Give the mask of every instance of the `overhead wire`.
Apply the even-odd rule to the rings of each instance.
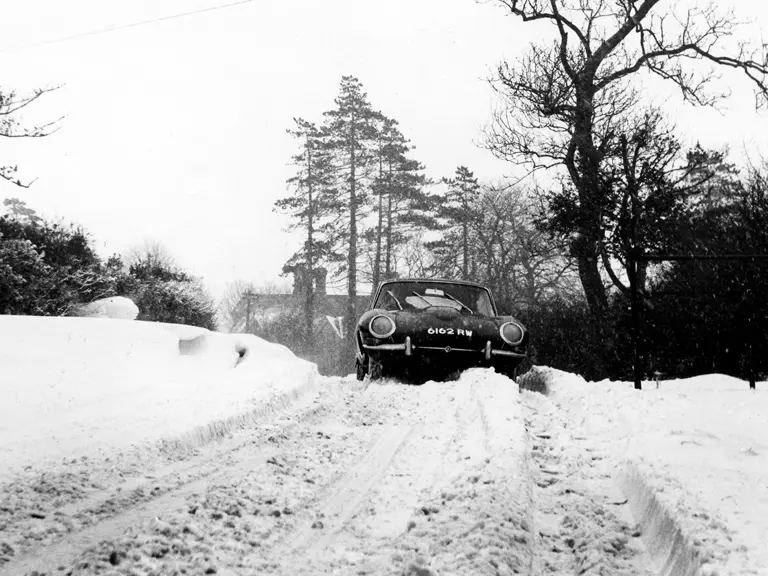
[[[44,46],[62,42],[72,41],[81,38],[103,34],[126,29],[195,15],[203,13],[226,9],[252,2],[256,0],[238,0],[233,2],[198,9],[144,20],[126,23],[78,33],[66,36],[13,47],[0,48],[0,53],[5,53]]]

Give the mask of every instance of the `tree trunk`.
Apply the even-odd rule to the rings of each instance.
[[[468,226],[466,222],[462,226],[463,259],[462,266],[462,279],[467,280],[469,277],[469,263],[468,230]]]
[[[392,242],[392,197],[390,193],[388,196],[387,221],[386,257],[385,268],[385,278],[387,279],[391,278],[392,272],[391,262]]]
[[[601,233],[601,219],[600,214],[604,193],[600,176],[601,156],[594,143],[593,137],[594,111],[593,105],[595,92],[594,83],[595,64],[593,70],[588,70],[583,73],[580,84],[576,88],[576,96],[577,108],[574,115],[574,130],[569,151],[565,163],[572,181],[578,193],[580,205],[578,235],[572,246],[572,252],[577,260],[579,275],[591,315],[595,332],[602,345],[602,365],[597,371],[608,375],[614,362],[614,340],[612,326],[608,326],[608,300],[600,273],[599,262],[599,244]]]
[[[349,210],[350,216],[348,266],[348,300],[346,326],[347,324],[346,338],[351,340],[357,318],[356,307],[356,271],[357,243],[357,226],[356,217],[357,208],[355,139],[354,124],[355,120],[353,116],[350,126],[350,177],[349,181],[350,185],[350,203]]]
[[[383,189],[382,185],[383,175],[383,164],[380,149],[379,154],[379,178],[378,201],[378,218],[376,240],[376,248],[375,259],[373,269],[373,291],[375,292],[381,280],[381,262],[382,246],[383,224]]]
[[[314,279],[314,257],[313,220],[314,212],[313,199],[312,162],[311,145],[307,137],[307,167],[308,201],[307,270],[308,278],[305,312],[306,328],[306,342],[307,346],[311,351],[314,347],[314,336],[313,332],[315,288]]]
[[[598,264],[598,250],[596,242],[585,242],[580,246],[577,259],[579,276],[584,290],[587,303],[592,314],[597,319],[603,320],[607,309],[607,299]]]
[[[637,284],[639,292],[643,295],[646,293],[648,261],[639,261],[637,264]]]

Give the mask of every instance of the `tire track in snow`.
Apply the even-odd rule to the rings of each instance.
[[[517,387],[509,380],[488,370],[472,370],[456,382],[413,387],[385,381],[367,387],[347,380],[327,383],[320,392],[327,410],[292,426],[277,423],[265,445],[251,445],[253,460],[231,468],[232,461],[213,460],[223,475],[211,476],[194,493],[177,491],[144,515],[133,516],[101,542],[79,552],[66,568],[74,576],[101,574],[135,576],[214,573],[234,576],[252,574],[480,574],[531,573],[530,490],[527,467],[528,454]],[[376,523],[385,517],[391,519],[386,527]],[[270,450],[256,459],[256,449]]]
[[[239,466],[232,458],[214,460],[217,472],[186,490],[177,491],[150,503],[150,509],[132,509],[113,525],[109,520],[94,526],[94,536],[103,540],[85,550],[94,540],[72,542],[67,558],[51,555],[51,567],[62,560],[68,574],[176,574],[180,565],[191,574],[215,573],[234,574],[272,569],[277,565],[264,554],[254,555],[253,550],[279,547],[279,543],[296,530],[298,514],[305,505],[316,502],[318,493],[338,484],[339,479],[375,442],[394,420],[391,413],[401,405],[399,394],[362,393],[357,383],[327,382],[321,391],[324,407],[315,418],[300,418],[301,414],[291,413],[292,421],[278,421],[252,444],[251,450],[262,448],[264,452]],[[8,574],[21,576],[16,563]]]
[[[531,458],[535,508],[534,522],[536,533],[534,574],[582,574],[588,576],[602,576],[608,574],[619,576],[652,576],[654,572],[625,499],[611,480],[612,463],[590,448],[587,438],[576,429],[574,416],[566,414],[550,399],[535,393],[521,392],[531,444]]]
[[[417,575],[421,576],[459,574],[470,576],[492,574],[531,574],[531,503],[527,469],[528,453],[516,385],[508,379],[489,370],[472,370],[465,374],[465,383],[472,383],[475,401],[461,415],[468,420],[461,440],[449,454],[447,472],[435,486],[423,496],[422,505],[413,515],[407,531],[392,543],[396,551],[391,557],[390,570],[381,573]]]
[[[429,513],[428,509],[420,507],[439,481],[450,476],[448,466],[454,458],[451,453],[456,450],[459,439],[466,434],[466,429],[478,408],[473,383],[432,383],[417,388],[398,386],[405,396],[401,405],[408,413],[399,417],[412,421],[410,436],[398,452],[393,462],[357,509],[336,532],[333,538],[318,543],[313,551],[311,569],[306,567],[307,573],[333,573],[350,568],[349,563],[354,560],[356,574],[376,574],[387,573],[391,564],[391,555],[397,551],[391,543],[408,530],[415,511]]]
[[[281,433],[303,422],[324,417],[327,406],[309,395],[292,405],[285,403],[284,408],[292,410],[288,419],[279,410],[273,409],[263,412],[270,415],[258,429],[252,430],[245,441],[240,435],[206,446],[190,457],[140,475],[121,479],[118,483],[91,492],[81,499],[58,506],[46,507],[44,514],[4,524],[0,530],[0,542],[14,551],[14,558],[0,566],[0,576],[15,576],[36,572],[43,574],[56,572],[60,566],[71,564],[83,550],[96,545],[99,541],[116,537],[130,527],[140,522],[153,518],[169,509],[182,506],[186,497],[205,490],[212,483],[225,481],[227,477],[236,477],[263,465],[280,452],[268,440],[277,432]]]
[[[189,496],[205,491],[208,486],[214,482],[223,482],[225,478],[240,475],[247,470],[251,471],[265,466],[270,458],[274,458],[279,453],[275,448],[256,448],[253,454],[239,454],[235,463],[231,463],[224,469],[188,483],[161,496],[136,506],[67,537],[59,543],[45,547],[43,554],[34,552],[10,564],[0,571],[0,575],[15,575],[36,572],[43,574],[55,573],[59,566],[71,565],[77,558],[81,551],[95,546],[101,541],[117,537],[130,527],[163,515],[167,510],[182,507]]]
[[[29,549],[52,544],[63,537],[110,518],[127,508],[150,501],[216,471],[216,463],[249,446],[260,433],[266,437],[270,425],[289,409],[297,417],[310,417],[323,406],[313,405],[316,387],[314,382],[283,394],[278,394],[251,410],[229,420],[230,427],[223,420],[199,427],[186,435],[156,444],[143,444],[126,452],[110,455],[102,460],[86,459],[69,462],[64,470],[46,471],[20,478],[0,488],[0,544],[0,575],[4,564]],[[236,431],[242,428],[251,429],[251,434],[245,442],[237,435],[227,437],[227,430]]]
[[[419,391],[419,415],[422,419],[418,434],[401,453],[389,476],[386,486],[382,486],[373,497],[374,508],[371,513],[374,524],[371,536],[393,539],[408,529],[408,521],[418,507],[419,502],[437,486],[450,481],[449,469],[453,459],[450,451],[458,449],[475,412],[479,409],[474,383],[430,384]]]
[[[306,554],[305,559],[314,560],[327,548],[333,544],[338,532],[352,516],[371,490],[381,479],[397,453],[414,430],[411,426],[388,425],[384,427],[376,444],[345,476],[338,484],[331,499],[320,510],[317,515],[325,519],[321,530],[307,526],[301,530],[292,546],[292,554]]]

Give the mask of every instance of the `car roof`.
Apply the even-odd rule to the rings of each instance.
[[[398,278],[385,280],[380,283],[379,287],[391,283],[405,282],[434,283],[445,283],[471,286],[489,290],[488,287],[480,283],[465,280],[461,280],[442,278],[431,278],[409,277],[407,278]]]

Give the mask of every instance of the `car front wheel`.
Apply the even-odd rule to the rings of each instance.
[[[365,364],[358,359],[356,359],[356,376],[358,381],[363,381],[367,372]]]
[[[368,373],[371,380],[380,380],[383,376],[383,363],[373,358],[369,358],[368,363]]]

